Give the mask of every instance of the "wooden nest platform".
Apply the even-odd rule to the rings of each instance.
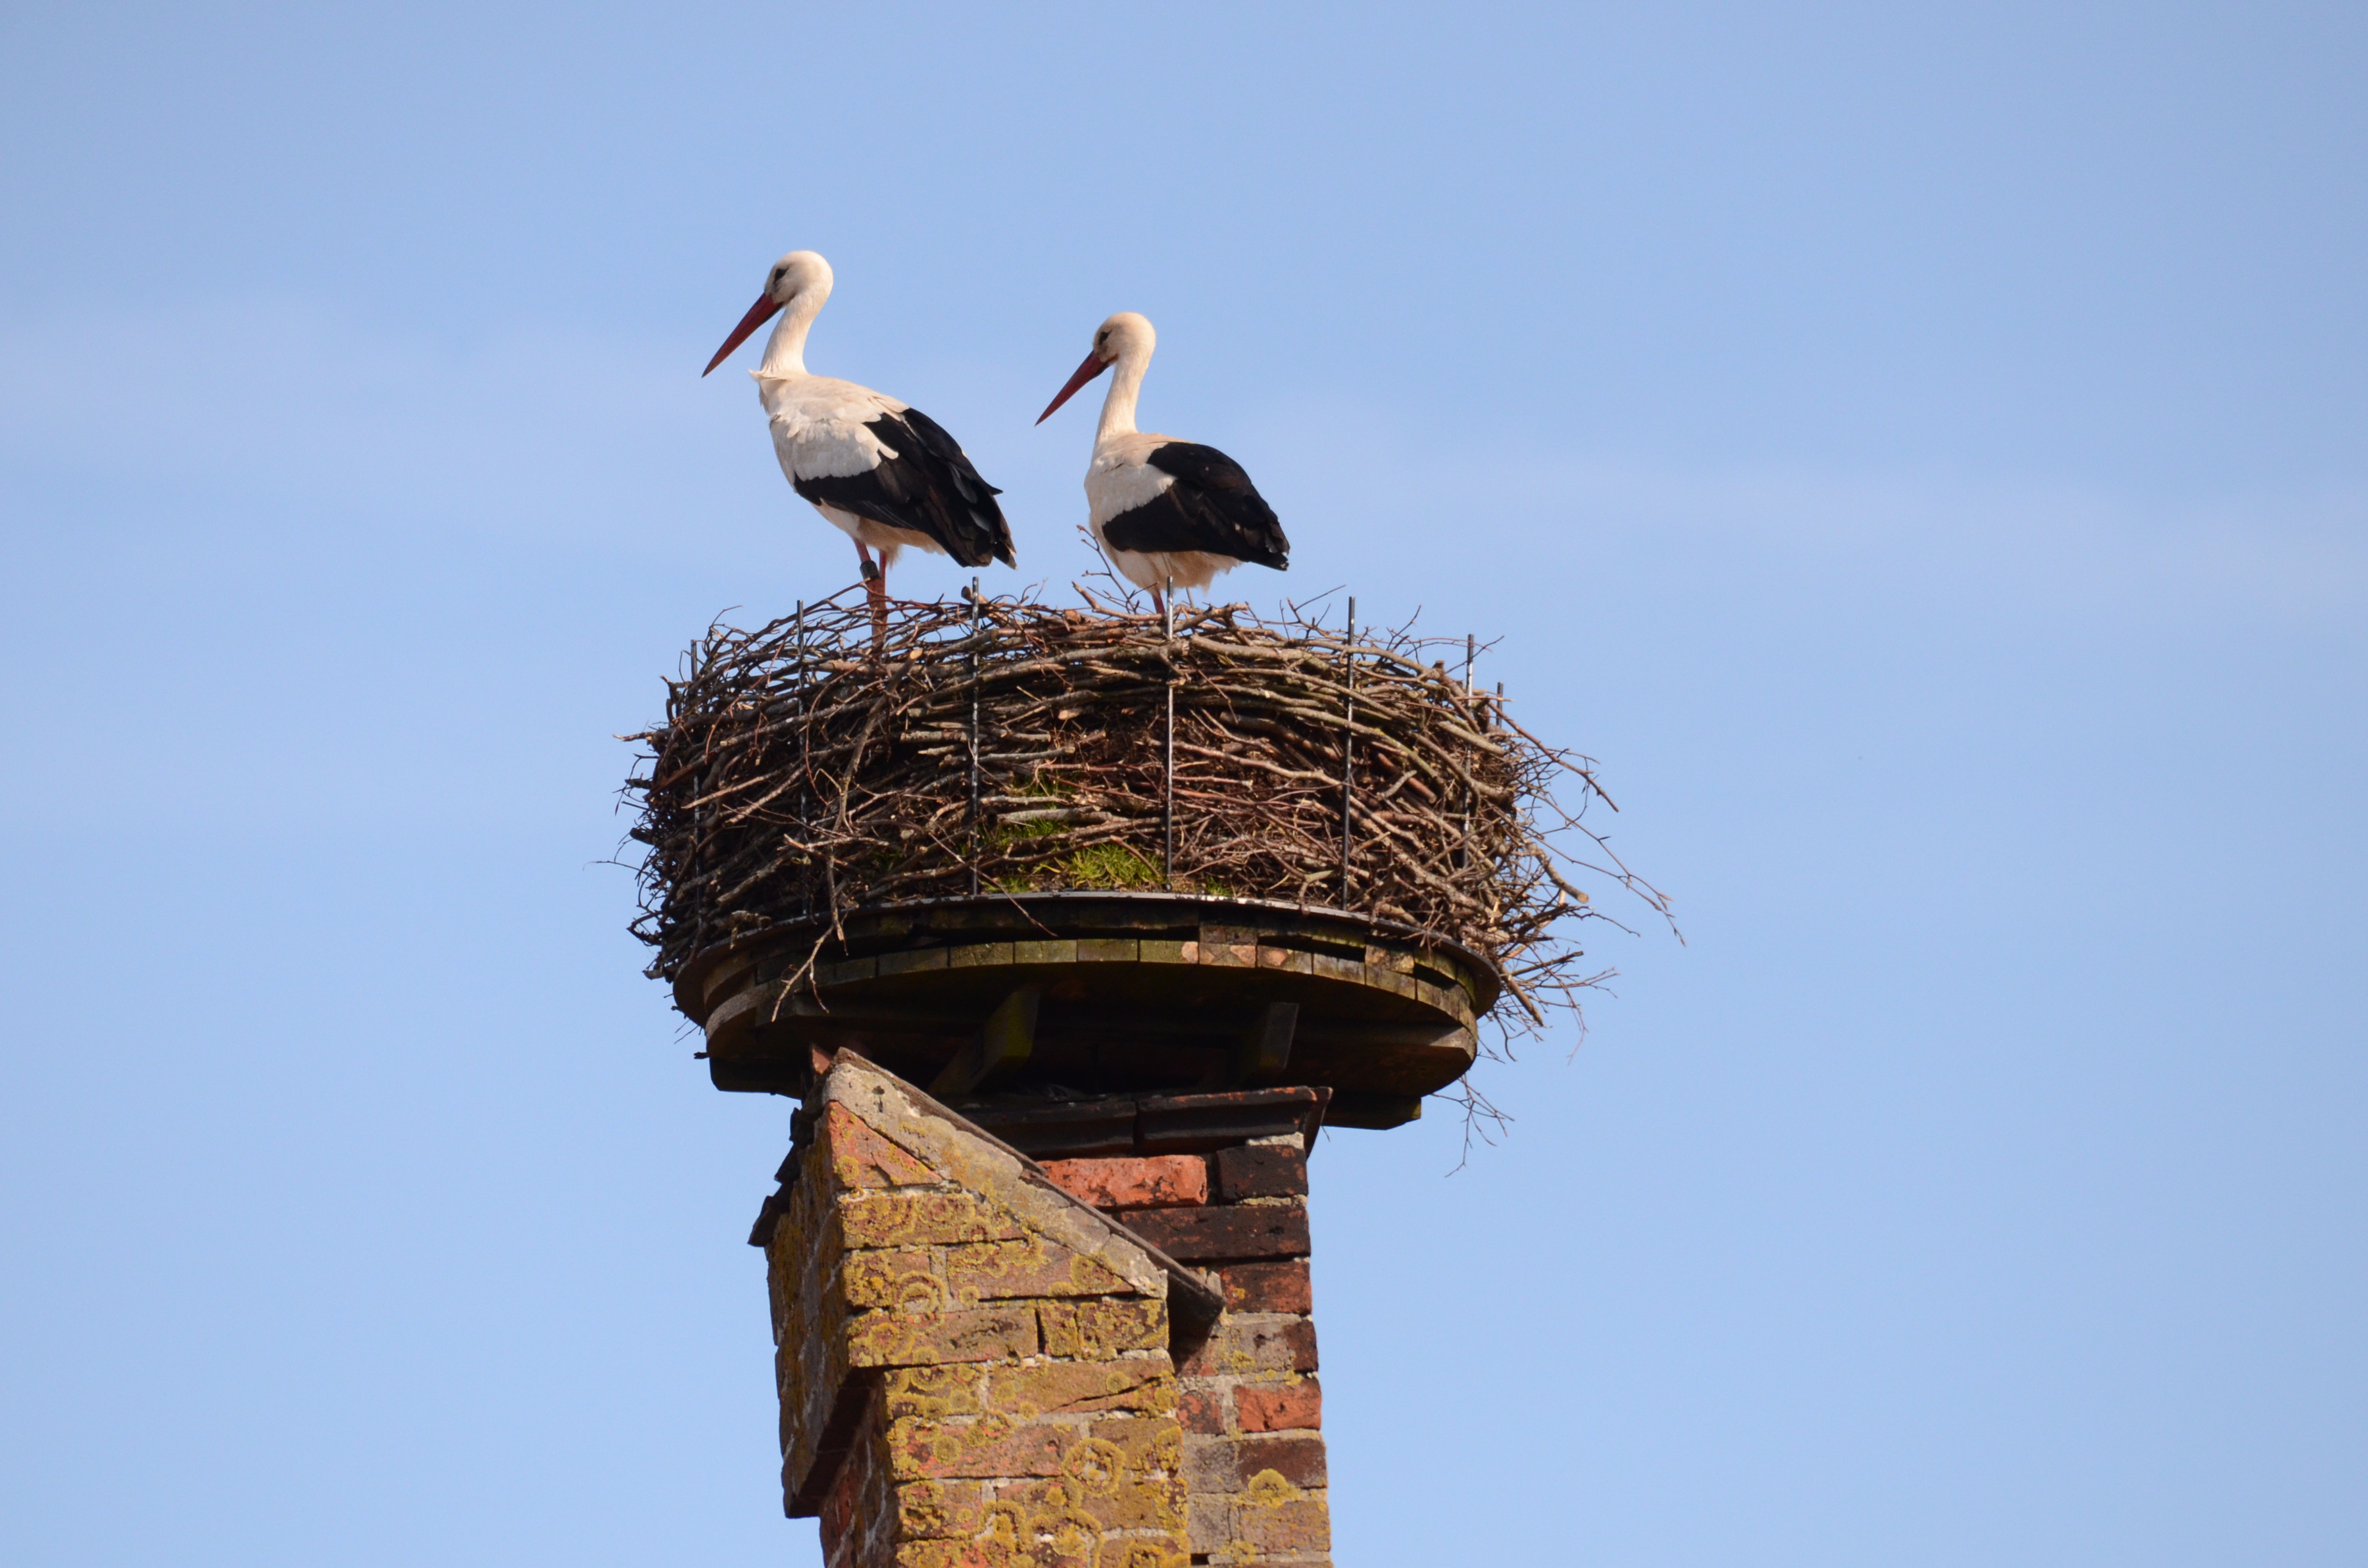
[[[1467,679],[1469,644],[1254,616],[1241,605],[1180,610],[1167,622],[1088,597],[1082,610],[1016,599],[894,605],[883,636],[860,604],[827,602],[751,631],[719,628],[694,646],[629,789],[641,798],[643,916],[634,925],[686,1015],[706,1026],[718,1086],[799,1091],[811,1048],[851,1044],[950,1096],[1031,1081],[1099,1091],[1285,1081],[1331,1085],[1341,1097],[1333,1119],[1389,1116],[1462,1075],[1484,1020],[1529,1028],[1601,976],[1583,973],[1575,922],[1596,915],[1582,879],[1609,879],[1663,906],[1579,819],[1599,790],[1587,760],[1538,743]],[[987,1040],[1012,1008],[1027,1014],[1023,1072],[1008,1051],[967,1078],[960,1059],[995,1055]]]
[[[1152,892],[1053,892],[909,902],[843,915],[836,934],[814,926],[774,929],[706,952],[675,979],[677,1005],[704,1026],[712,1073],[719,1087],[803,1093],[814,1051],[852,1045],[881,1064],[968,1105],[982,1092],[1043,1083],[1094,1093],[1318,1084],[1333,1090],[1332,1124],[1388,1127],[1415,1118],[1422,1096],[1460,1080],[1478,1051],[1477,1028],[1501,993],[1493,967],[1482,957],[1404,927],[1340,911]]]

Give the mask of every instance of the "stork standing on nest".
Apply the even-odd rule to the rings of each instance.
[[[1121,312],[1101,324],[1087,358],[1039,417],[1039,426],[1096,376],[1117,367],[1101,415],[1085,484],[1093,534],[1122,576],[1151,592],[1156,608],[1164,613],[1168,587],[1204,587],[1217,574],[1247,561],[1278,570],[1287,569],[1289,544],[1277,517],[1238,463],[1215,449],[1136,429],[1135,415],[1140,387],[1156,342],[1152,324],[1138,312]]]
[[[833,271],[819,254],[800,250],[784,256],[771,268],[763,292],[711,359],[706,376],[775,313],[780,315],[754,374],[781,468],[796,492],[855,541],[876,626],[884,636],[886,604],[884,573],[905,545],[950,556],[964,566],[1015,562],[1010,529],[995,497],[1001,492],[985,481],[953,437],[931,418],[897,399],[849,381],[810,374],[803,362],[807,333],[833,289]]]

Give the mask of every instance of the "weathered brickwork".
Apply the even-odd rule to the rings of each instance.
[[[1308,1270],[1305,1153],[1298,1133],[1194,1151],[1031,1162],[894,1076],[843,1051],[800,1115],[800,1144],[757,1226],[768,1257],[780,1387],[785,1501],[791,1515],[819,1515],[828,1568],[1184,1568],[1196,1563],[1321,1568],[1329,1562],[1328,1497]]]
[[[1084,1201],[1109,1210],[1202,1205],[1210,1199],[1208,1161],[1200,1155],[1160,1155],[1125,1158],[1093,1158],[1047,1161],[1043,1166],[1048,1176],[1058,1185]]]
[[[1314,1564],[1329,1562],[1330,1526],[1308,1263],[1307,1181],[1304,1153],[1295,1140],[1221,1150],[1212,1154],[1212,1218],[1233,1213],[1231,1224],[1204,1224],[1173,1238],[1190,1258],[1216,1269],[1226,1308],[1218,1326],[1178,1367],[1186,1414],[1186,1477],[1191,1498],[1187,1528],[1193,1551],[1209,1563]]]
[[[784,1495],[792,1515],[819,1514],[828,1568],[996,1568],[1059,1564],[1085,1568],[1187,1568],[1185,1453],[1170,1348],[1169,1273],[1121,1227],[1055,1188],[1029,1165],[868,1062],[842,1056],[804,1114],[808,1139],[760,1225],[768,1256],[781,1405]]]
[[[1329,1562],[1328,1498],[1308,1265],[1307,1168],[1302,1141],[1295,1137],[1223,1147],[1204,1153],[1047,1161],[1043,1170],[1066,1191],[1108,1211],[1173,1258],[1211,1267],[1219,1278],[1226,1312],[1217,1327],[1183,1359],[1178,1382],[1190,1541],[1193,1562],[1309,1565]]]

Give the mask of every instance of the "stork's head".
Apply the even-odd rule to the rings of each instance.
[[[828,264],[819,254],[810,251],[794,251],[784,256],[773,265],[768,275],[765,295],[779,306],[786,306],[794,299],[810,295],[826,297],[833,288],[834,276]]]
[[[1074,375],[1038,418],[1039,425],[1088,382],[1122,358],[1147,360],[1156,346],[1156,332],[1147,318],[1134,312],[1120,312],[1110,316],[1096,331],[1091,349]]]
[[[809,251],[795,251],[783,256],[768,271],[764,290],[711,360],[701,376],[711,372],[768,320],[794,301],[803,304],[809,315],[829,296],[834,279],[830,267],[819,254]]]

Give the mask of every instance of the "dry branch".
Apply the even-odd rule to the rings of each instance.
[[[1464,686],[1410,629],[1343,634],[1293,610],[1269,622],[1239,605],[1178,609],[1170,639],[1156,619],[1106,606],[1088,592],[1084,611],[1024,600],[896,604],[882,644],[860,600],[827,602],[755,631],[713,627],[669,686],[665,722],[632,738],[648,748],[637,775],[643,913],[633,930],[657,949],[649,972],[669,980],[702,949],[776,925],[833,917],[862,905],[987,891],[1144,887],[1338,906],[1345,876],[1355,910],[1389,918],[1485,956],[1507,983],[1498,1020],[1518,1032],[1603,977],[1582,972],[1575,921],[1600,916],[1581,881],[1617,883],[1666,916],[1666,899],[1625,869],[1583,817],[1600,790],[1588,759],[1546,746],[1506,718],[1501,699]],[[1170,690],[1176,760],[1171,795],[1162,762]],[[1173,877],[1162,870],[1172,822]]]

